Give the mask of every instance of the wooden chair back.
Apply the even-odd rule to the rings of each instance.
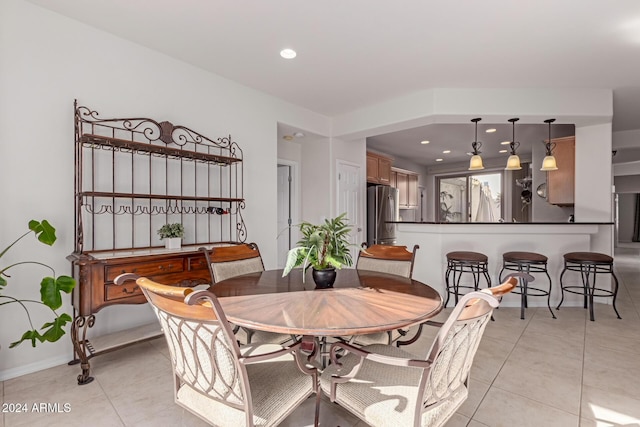
[[[264,271],[264,265],[257,244],[253,243],[243,244],[215,247],[209,251],[205,248],[201,248],[205,255],[212,279],[212,283],[216,283],[226,279],[240,275]]]
[[[378,244],[367,247],[366,243],[363,243],[356,265],[356,269],[375,271],[399,275],[404,277],[411,278],[412,276],[416,252],[419,246],[414,244],[413,250],[409,251],[406,246],[380,245]]]

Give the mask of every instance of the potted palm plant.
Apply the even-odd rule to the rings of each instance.
[[[184,226],[180,223],[173,223],[169,224],[164,224],[157,232],[159,235],[161,240],[165,240],[165,247],[168,249],[179,249],[181,246],[181,240],[184,236]]]
[[[318,288],[332,287],[336,277],[336,269],[352,265],[352,256],[349,250],[348,236],[351,230],[347,223],[346,212],[332,219],[325,219],[324,223],[317,225],[305,222],[298,225],[302,236],[297,245],[288,252],[286,264],[283,272],[283,276],[287,275],[293,268],[301,266],[305,272],[312,267],[312,276]]]

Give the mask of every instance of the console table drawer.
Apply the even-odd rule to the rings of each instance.
[[[107,282],[111,282],[119,275],[125,273],[133,273],[143,277],[156,276],[160,274],[174,273],[183,271],[183,258],[177,258],[175,259],[161,260],[154,262],[141,262],[129,264],[123,264],[107,266],[105,268],[105,278]]]
[[[127,282],[122,285],[109,284],[105,285],[105,301],[115,300],[124,298],[128,298],[136,296],[141,296],[143,295],[140,287],[133,282]]]
[[[203,256],[195,256],[193,257],[189,257],[187,260],[188,265],[188,269],[189,271],[196,270],[208,269],[207,263],[205,257]]]

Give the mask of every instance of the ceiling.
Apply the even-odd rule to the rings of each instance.
[[[449,164],[470,161],[471,143],[475,141],[475,131],[474,126],[471,122],[467,125],[455,124],[434,124],[367,138],[367,147],[372,150],[410,160],[414,163],[429,166]],[[510,123],[500,124],[483,123],[481,120],[478,124],[478,140],[482,145],[479,150],[483,159],[504,157],[504,165],[509,155],[509,145],[501,145],[502,142],[513,141],[514,128]],[[516,151],[520,155],[531,155],[533,145],[539,143],[543,147],[543,141],[548,138],[549,129],[547,124],[515,124],[515,141],[520,143]],[[555,124],[552,128],[552,138],[575,135],[575,125]],[[495,129],[495,132],[487,133],[486,129]],[[429,144],[421,144],[425,140],[429,140]],[[499,150],[508,150],[500,154]],[[442,159],[441,163],[435,159]]]
[[[447,1],[404,0],[400,3],[380,0],[332,0],[316,1],[284,0],[108,0],[28,0],[33,3],[245,85],[273,95],[310,110],[332,117],[417,91],[432,88],[577,88],[612,89],[614,96],[613,131],[640,129],[640,0],[542,0],[527,2],[508,0],[469,0]],[[278,53],[285,47],[294,48],[298,54],[294,60],[283,60]],[[461,127],[458,138],[471,143],[473,134],[471,125]]]

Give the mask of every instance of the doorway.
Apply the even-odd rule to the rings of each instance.
[[[284,160],[278,160],[277,172],[277,258],[278,268],[284,268],[288,251],[294,246],[298,238],[298,234],[295,226],[298,222],[298,213],[299,209],[298,202],[298,163]]]
[[[358,255],[360,245],[364,240],[363,232],[364,226],[363,222],[364,214],[362,210],[365,205],[364,196],[364,178],[361,178],[361,170],[360,165],[342,160],[337,160],[337,209],[336,216],[345,212],[349,224],[352,230],[350,234],[350,242],[353,246],[351,252],[355,264]]]

